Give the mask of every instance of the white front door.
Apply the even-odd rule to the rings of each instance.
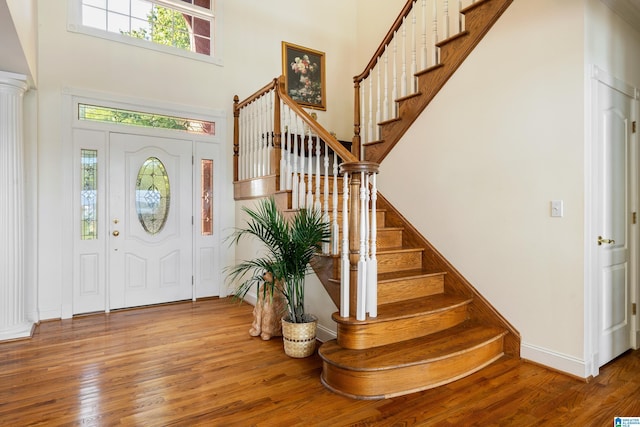
[[[630,160],[632,113],[632,97],[602,82],[598,82],[598,104],[597,131],[599,183],[597,236],[596,241],[599,275],[597,282],[599,345],[598,366],[601,366],[631,348],[630,247],[630,174],[632,170]]]
[[[111,133],[109,138],[108,241],[108,257],[109,261],[108,280],[109,295],[108,308],[114,309],[189,299],[193,298],[192,287],[193,256],[192,251],[192,141],[129,134]]]

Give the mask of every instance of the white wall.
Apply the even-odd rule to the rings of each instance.
[[[584,16],[582,1],[539,0],[514,2],[382,164],[379,183],[380,190],[522,334],[523,353],[552,354],[579,369],[583,359],[583,324],[584,136],[583,52]],[[564,200],[564,218],[550,218],[550,200]]]

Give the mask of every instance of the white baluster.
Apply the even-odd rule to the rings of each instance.
[[[280,189],[284,189],[288,190],[287,183],[287,178],[288,174],[287,167],[287,154],[288,142],[286,136],[287,125],[286,120],[286,111],[285,104],[280,100],[281,121],[280,125],[281,137],[281,147],[280,170]]]
[[[377,196],[376,173],[372,173],[370,179],[371,185],[370,196],[371,200],[370,225],[370,255],[367,264],[367,311],[370,317],[377,317],[377,259],[376,255],[377,249],[377,221],[376,208]]]
[[[323,218],[326,223],[330,223],[329,208],[329,199],[330,195],[329,190],[329,146],[325,143],[323,144],[324,152],[324,175],[323,198]],[[323,254],[329,254],[331,247],[331,241],[323,243]]]
[[[422,44],[421,67],[422,71],[428,67],[428,60],[427,37],[427,5],[426,0],[422,0]]]
[[[433,52],[433,64],[436,65],[439,63],[438,54],[438,49],[436,46],[439,40],[438,35],[437,11],[437,1],[433,1],[433,20],[432,22],[433,40],[434,47]]]
[[[394,103],[394,118],[399,116],[398,115],[397,107],[398,91],[397,63],[398,60],[397,55],[397,31],[393,38],[393,79],[392,96],[392,100],[390,101]]]
[[[333,151],[333,183],[332,206],[332,246],[331,255],[338,255],[339,247],[339,237],[338,214],[338,163],[337,154]]]
[[[245,110],[240,108],[240,112],[238,120],[239,124],[238,152],[238,179],[242,181],[245,177],[245,168],[244,164],[245,152],[246,148],[244,142],[246,132],[245,125]]]
[[[250,111],[249,122],[249,143],[250,147],[249,151],[248,168],[249,171],[248,178],[252,178],[255,177],[254,163],[255,151],[255,129],[254,125],[255,119],[255,101],[248,107]]]
[[[366,316],[366,290],[367,286],[366,281],[366,275],[367,271],[366,262],[366,241],[367,237],[366,220],[367,211],[366,208],[366,177],[364,172],[361,172],[360,199],[360,218],[359,225],[360,235],[359,250],[360,254],[357,266],[357,287],[356,292],[357,296],[356,315],[356,320],[365,320]]]
[[[247,116],[245,132],[246,130],[246,142],[245,171],[245,178],[249,180],[252,176],[252,164],[251,162],[253,154],[253,128],[252,130],[253,122],[253,110],[252,103],[246,107]]]
[[[385,121],[389,119],[389,105],[388,90],[389,92],[388,85],[388,45],[384,53],[384,90],[383,113],[383,118]]]
[[[246,105],[243,111],[244,115],[243,134],[244,132],[243,141],[243,163],[244,175],[243,179],[248,179],[250,174],[249,168],[250,150],[250,107]]]
[[[299,177],[298,202],[298,209],[304,208],[305,206],[306,189],[305,172],[305,157],[304,140],[306,131],[304,121],[303,123],[302,119],[297,115],[298,127],[300,135],[298,144],[299,146]]]
[[[402,68],[400,84],[400,96],[403,97],[407,95],[407,72],[406,68],[407,63],[406,52],[406,20],[407,19],[403,18],[401,35],[402,41]]]
[[[307,155],[307,163],[308,167],[307,172],[307,195],[305,205],[306,209],[312,209],[314,204],[313,193],[313,136],[312,131],[310,125],[308,128]]]
[[[265,176],[269,174],[269,155],[271,143],[271,130],[272,128],[269,122],[271,116],[270,99],[270,92],[263,97],[263,102],[264,106],[263,111],[262,125],[263,131],[262,129],[263,140],[261,156],[261,167],[260,176]]]
[[[321,173],[320,162],[321,148],[321,144],[324,144],[324,141],[321,141],[319,136],[316,136],[316,145],[315,149],[316,161],[315,169],[316,167],[315,189],[315,193],[313,196],[314,202],[313,207],[317,212],[321,212],[321,202],[320,198],[321,194]]]
[[[294,171],[293,167],[293,163],[292,156],[293,158],[294,130],[294,126],[292,118],[292,113],[291,109],[287,105],[287,113],[284,117],[288,117],[288,124],[286,128],[287,136],[287,140],[288,144],[286,154],[287,162],[287,175],[286,190],[292,190],[293,184],[292,185]]]
[[[377,86],[376,109],[376,125],[382,122],[381,118],[382,116],[381,107],[381,100],[382,96],[381,91],[381,67],[378,61],[376,65],[377,71]],[[376,126],[376,140],[380,139],[379,131],[380,133],[380,127]]]
[[[412,48],[411,55],[412,53],[411,66],[411,77],[410,75],[411,83],[411,93],[417,93],[416,84],[417,62],[417,54],[416,31],[416,13],[417,13],[415,5],[411,12],[412,16]]]
[[[449,38],[450,34],[450,26],[449,9],[448,0],[444,0],[444,27],[445,39]]]
[[[292,183],[292,209],[297,210],[299,207],[299,190],[298,167],[299,150],[298,145],[298,127],[297,116],[294,115],[291,123],[293,127],[291,136],[292,140],[293,154]]]
[[[360,121],[361,127],[360,125],[361,139],[361,153],[365,143],[370,141],[370,135],[367,135],[365,123],[365,89],[362,85],[360,88],[360,95],[361,99],[360,106],[361,106],[360,111]]]
[[[259,108],[260,108],[257,100],[254,104],[254,108],[253,110],[254,114],[253,119],[253,151],[252,168],[253,170],[252,177],[257,177],[259,173],[258,165],[259,165],[260,134],[260,130],[259,117],[260,113]]]
[[[268,137],[269,135],[267,150],[265,158],[265,176],[273,173],[270,159],[274,148],[274,139],[275,131],[274,122],[275,118],[274,97],[274,91],[269,91],[268,107],[269,113],[267,118],[268,122]]]
[[[463,16],[464,16],[461,12],[462,8],[463,10],[462,2],[463,1],[459,0],[458,5],[458,14],[457,12],[458,20],[458,32],[462,32],[464,27],[463,22]]]
[[[374,136],[373,127],[373,76],[370,74],[368,78],[369,84],[369,111],[368,109],[369,119],[368,128],[369,142],[373,141],[373,134]]]
[[[343,175],[343,200],[342,219],[343,229],[341,255],[341,289],[340,312],[340,317],[348,317],[350,309],[350,272],[349,249],[349,222],[348,218],[349,180],[349,175],[346,171]]]

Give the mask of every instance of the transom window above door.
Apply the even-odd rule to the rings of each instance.
[[[77,4],[72,19],[73,24],[69,25],[70,30],[104,37],[124,42],[190,56],[198,57],[216,62],[215,36],[216,30],[215,0],[72,0]]]

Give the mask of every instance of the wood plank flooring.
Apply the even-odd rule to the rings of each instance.
[[[248,336],[253,307],[226,299],[210,299],[79,317],[70,320],[42,322],[32,339],[0,344],[0,426],[119,426],[426,426],[612,426],[614,416],[640,416],[640,351],[630,352],[603,368],[599,376],[589,384],[523,361],[505,358],[466,378],[436,389],[381,401],[356,401],[331,393],[320,384],[321,362],[317,355],[304,359],[291,359],[284,354],[281,339],[265,341]]]

